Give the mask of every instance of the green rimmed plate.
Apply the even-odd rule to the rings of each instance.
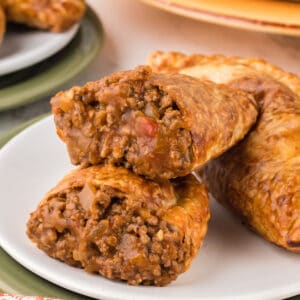
[[[83,299],[81,300],[90,299],[89,298],[70,292],[51,283],[34,274],[23,267],[10,257],[5,251],[0,248],[0,292],[9,293],[19,295],[38,295],[68,300]],[[6,144],[10,139],[27,127],[32,124],[46,116],[47,115],[43,115],[33,119],[27,122],[22,124],[11,131],[3,135],[0,139],[0,148]]]
[[[69,45],[57,54],[46,60],[34,66],[5,76],[0,77],[0,111],[11,109],[20,106],[39,100],[53,93],[83,71],[93,60],[96,56],[101,46],[103,38],[103,33],[100,21],[94,12],[89,8],[86,14],[82,21],[79,31]]]

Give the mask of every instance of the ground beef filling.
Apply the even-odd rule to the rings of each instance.
[[[83,187],[79,187],[54,196],[45,203],[38,210],[32,214],[28,224],[28,235],[43,250],[49,255],[75,266],[82,267],[87,271],[98,273],[111,279],[117,279],[126,281],[130,284],[159,285],[166,285],[186,269],[186,262],[191,256],[190,247],[182,231],[163,220],[163,216],[166,211],[157,201],[149,201],[149,199],[131,199],[118,190],[107,186],[94,187],[87,184]]]
[[[189,169],[192,159],[192,141],[191,134],[182,120],[182,114],[174,99],[160,88],[142,80],[120,82],[116,83],[106,80],[106,86],[98,89],[94,86],[86,86],[60,96],[58,107],[52,102],[57,127],[59,134],[67,144],[70,155],[73,163],[86,165],[106,162],[132,169],[137,173],[153,178],[170,178],[174,169],[178,172]]]

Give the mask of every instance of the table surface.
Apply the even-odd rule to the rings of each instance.
[[[83,73],[66,86],[66,88],[100,78],[115,71],[127,69],[143,64],[153,50],[178,51],[187,53],[220,54],[263,58],[287,70],[300,75],[300,38],[260,33],[224,27],[194,20],[175,15],[156,9],[136,0],[88,0],[89,4],[94,8],[103,23],[105,36],[102,50],[92,65]],[[33,104],[13,110],[0,113],[0,134],[24,121],[50,110],[49,97]]]

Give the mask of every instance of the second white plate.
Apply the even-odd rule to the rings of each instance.
[[[53,33],[29,28],[21,26],[9,26],[1,45],[0,50],[0,76],[4,75],[26,68],[44,60],[57,52],[63,48],[70,42],[77,32],[80,26],[77,24],[67,31],[62,33]]]
[[[9,142],[0,152],[0,245],[14,258],[30,270],[48,280],[68,289],[93,297],[102,299],[145,300],[162,299],[166,300],[199,299],[213,300],[236,299],[242,300],[249,299],[279,299],[298,294],[300,290],[300,259],[299,255],[291,253],[272,245],[242,226],[240,222],[224,209],[213,201],[211,206],[212,218],[209,226],[208,235],[198,256],[192,263],[190,270],[183,274],[173,283],[165,287],[133,287],[120,282],[108,280],[103,277],[86,273],[82,270],[71,267],[61,262],[50,258],[32,244],[25,234],[27,222],[30,212],[34,210],[45,193],[57,183],[66,172],[72,168],[65,147],[56,135],[52,117],[48,117],[28,128]]]

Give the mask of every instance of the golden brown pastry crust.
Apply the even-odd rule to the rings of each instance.
[[[186,175],[213,158],[218,156],[232,146],[244,136],[255,121],[257,116],[256,103],[249,94],[217,85],[209,81],[196,79],[189,76],[175,74],[169,75],[152,73],[150,67],[139,67],[134,70],[117,73],[95,82],[91,82],[82,87],[75,87],[68,91],[59,93],[51,100],[52,108],[58,133],[62,140],[66,142],[73,164],[96,164],[104,162],[125,165],[133,169],[137,173],[153,178],[172,178]]]
[[[152,53],[147,62],[154,72],[163,73],[172,73],[176,72],[203,79],[207,79],[220,84],[226,84],[235,79],[245,77],[250,75],[257,76],[262,76],[266,75],[285,85],[295,93],[295,94],[300,95],[300,90],[299,77],[296,75],[285,71],[278,67],[273,65],[262,59],[258,58],[227,57],[222,55],[212,55],[210,56],[198,54],[187,55],[177,52],[168,52],[156,51]]]
[[[25,24],[32,27],[48,30],[55,32],[61,32],[68,29],[80,20],[84,13],[86,8],[85,0],[0,0],[0,3],[4,8],[8,21]]]
[[[295,252],[300,252],[300,79],[296,75],[288,73],[260,59],[249,59],[219,56],[209,56],[196,55],[188,56],[178,53],[167,53],[157,52],[152,55],[149,62],[155,71],[166,72],[178,72],[201,78],[205,78],[253,93],[259,105],[260,111],[257,124],[242,142],[216,160],[208,164],[205,171],[205,175],[211,192],[220,202],[229,206],[239,215],[256,231],[272,242]]]
[[[6,25],[6,19],[2,8],[0,4],[0,46],[1,44],[5,33]]]
[[[105,277],[127,281],[129,284],[164,285],[177,278],[179,274],[187,270],[201,245],[206,234],[209,217],[208,195],[205,186],[197,182],[193,176],[182,178],[172,182],[168,181],[157,182],[146,180],[123,168],[118,168],[111,166],[95,166],[84,169],[76,169],[63,178],[61,182],[46,195],[28,221],[27,228],[28,235],[37,246],[51,256],[74,266],[81,267],[90,272],[99,273]]]

